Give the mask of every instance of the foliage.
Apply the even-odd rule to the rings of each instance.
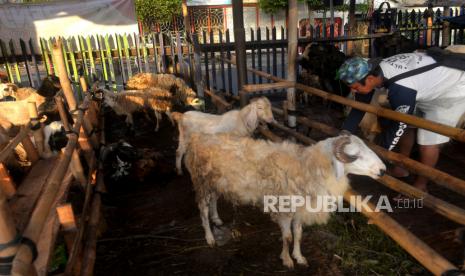
[[[59,271],[64,270],[65,267],[67,263],[67,256],[66,249],[64,244],[61,244],[57,246],[56,245],[53,255],[49,269],[49,272],[55,272]]]
[[[155,23],[164,23],[172,21],[173,16],[181,13],[182,0],[135,0],[136,9],[136,13],[139,20],[148,25]]]
[[[273,14],[281,10],[287,9],[288,5],[288,0],[259,0],[259,4],[261,9],[267,13]],[[324,0],[299,0],[299,2],[305,2],[309,7],[312,10],[318,11],[328,9],[324,5]],[[356,11],[367,12],[368,8],[368,4],[356,4]],[[346,4],[334,7],[336,11],[348,11],[350,5]]]

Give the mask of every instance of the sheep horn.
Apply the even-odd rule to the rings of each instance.
[[[337,160],[338,160],[343,163],[349,163],[354,162],[357,158],[357,156],[349,155],[346,153],[344,151],[345,146],[351,143],[350,137],[348,136],[342,136],[335,141],[333,145],[333,152]]]

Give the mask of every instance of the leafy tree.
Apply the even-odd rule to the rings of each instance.
[[[259,0],[259,4],[261,9],[268,13],[273,14],[279,11],[279,10],[283,10],[287,9],[288,5],[288,0]],[[299,0],[299,2],[303,2],[307,3],[310,9],[315,10],[324,10],[329,8],[324,6],[324,0]],[[369,9],[367,4],[356,4],[356,10],[359,11],[365,12]],[[339,6],[335,6],[335,10],[342,11],[348,11],[348,4],[344,4]]]
[[[182,0],[135,0],[136,11],[138,19],[146,25],[150,25],[154,23],[164,23],[172,21],[173,15],[180,15],[181,11]]]

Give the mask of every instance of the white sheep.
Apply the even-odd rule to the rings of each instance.
[[[173,119],[177,121],[179,133],[179,144],[176,153],[176,170],[180,176],[182,173],[181,162],[186,149],[187,141],[190,134],[194,132],[200,132],[209,134],[220,133],[229,133],[240,136],[251,136],[257,127],[260,121],[271,123],[274,119],[271,108],[271,104],[265,96],[252,100],[249,104],[240,110],[232,110],[221,115],[216,115],[204,113],[196,111],[189,111],[182,114],[173,111]]]
[[[349,186],[347,174],[365,175],[376,179],[385,172],[386,166],[357,136],[345,135],[327,139],[309,147],[302,146],[288,141],[278,143],[224,134],[209,135],[194,133],[190,138],[185,157],[185,165],[190,173],[194,188],[207,243],[211,246],[215,246],[215,240],[210,227],[209,215],[215,225],[223,225],[216,208],[218,196],[222,196],[236,204],[264,206],[264,196],[310,196],[311,205],[314,209],[318,196],[342,196]],[[300,244],[303,225],[326,223],[330,216],[330,212],[310,212],[304,207],[297,207],[295,212],[271,212],[272,220],[278,223],[282,232],[283,246],[281,258],[285,266],[292,268],[294,263],[289,254],[289,243],[294,239],[293,257],[302,265],[307,265],[307,260],[301,255]]]
[[[191,106],[197,110],[201,109],[204,105],[204,101],[198,98],[194,90],[187,85],[182,79],[170,74],[139,73],[130,78],[127,83],[126,86],[127,89],[131,89],[144,90],[151,87],[156,87],[167,90],[173,91],[174,100],[176,104]]]
[[[154,87],[151,87],[144,90],[129,91],[125,91],[117,93],[102,89],[101,89],[92,93],[98,98],[103,99],[104,104],[109,106],[119,115],[126,115],[126,124],[133,126],[133,119],[132,114],[137,111],[143,111],[148,108],[153,111],[157,120],[155,131],[158,131],[160,122],[162,118],[162,113],[166,113],[173,125],[175,125],[171,115],[173,98],[172,94],[166,90]]]

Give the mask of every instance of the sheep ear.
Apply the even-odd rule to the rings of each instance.
[[[246,117],[246,123],[250,129],[255,129],[257,125],[258,121],[257,114],[257,110],[256,105],[257,104],[253,103],[251,104],[250,105],[250,110]]]
[[[332,159],[333,165],[335,176],[337,180],[341,180],[339,179],[344,176],[344,164],[338,160],[334,157]]]

